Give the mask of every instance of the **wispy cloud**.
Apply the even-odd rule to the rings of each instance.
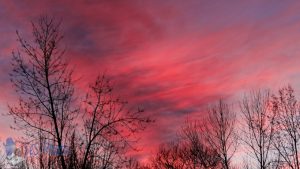
[[[300,25],[300,4],[290,1],[280,1],[272,4],[260,1],[243,2],[239,1],[191,1],[187,2],[177,1],[103,1],[99,2],[47,1],[7,1],[0,3],[0,53],[0,77],[1,99],[4,105],[7,98],[13,97],[8,77],[11,50],[17,48],[15,33],[16,28],[27,37],[30,32],[29,20],[34,20],[42,14],[54,15],[63,20],[63,30],[65,34],[65,43],[68,50],[67,57],[72,65],[76,65],[76,76],[84,77],[78,86],[84,86],[98,74],[104,71],[113,79],[116,85],[116,90],[134,106],[140,105],[144,107],[149,114],[156,119],[156,123],[143,134],[139,145],[145,148],[136,154],[145,157],[161,142],[174,138],[176,130],[188,115],[202,116],[204,107],[222,97],[231,98],[248,89],[260,87],[275,87],[290,83],[296,86],[300,85],[300,81],[296,78],[300,71],[299,65]]]

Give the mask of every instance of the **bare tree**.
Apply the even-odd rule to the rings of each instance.
[[[299,104],[294,94],[294,91],[290,85],[279,90],[279,94],[273,96],[273,110],[276,115],[277,113],[276,124],[276,128],[274,145],[278,151],[278,152],[282,158],[283,165],[293,169],[300,169],[299,158],[299,154],[300,132],[300,110]]]
[[[185,160],[184,154],[182,151],[180,143],[176,142],[178,143],[172,142],[174,143],[162,144],[159,149],[159,150],[152,161],[152,166],[153,168],[162,169],[185,169],[189,168],[189,164],[187,160]]]
[[[85,114],[84,118],[85,136],[86,151],[85,149],[82,168],[86,169],[88,168],[88,164],[91,160],[97,154],[98,161],[102,161],[101,166],[110,166],[118,164],[116,160],[120,161],[121,157],[121,152],[126,148],[131,147],[131,142],[135,140],[129,140],[134,133],[141,131],[145,128],[147,123],[151,122],[150,119],[142,114],[143,110],[139,109],[136,111],[131,111],[125,108],[127,103],[114,95],[112,86],[109,80],[103,76],[99,76],[95,82],[95,83],[90,86],[90,91],[87,96],[85,103]],[[95,150],[93,155],[90,150]]]
[[[74,90],[72,76],[72,72],[68,67],[67,63],[63,60],[64,50],[61,50],[60,43],[63,37],[60,33],[60,23],[49,17],[43,17],[39,19],[38,24],[32,23],[33,31],[33,42],[30,43],[22,38],[18,32],[17,33],[21,48],[18,52],[13,52],[13,71],[11,74],[11,79],[18,92],[20,95],[19,104],[14,106],[10,105],[9,108],[9,114],[13,116],[18,129],[24,130],[28,136],[35,138],[38,130],[52,137],[47,139],[54,140],[58,147],[60,161],[62,169],[66,169],[66,163],[63,154],[64,151],[63,144],[68,136],[68,132],[72,127],[72,121],[76,114],[76,110],[71,109]]]
[[[250,152],[254,155],[254,157],[258,164],[258,168],[263,169],[272,168],[276,168],[277,159],[278,155],[274,154],[275,153],[272,147],[275,131],[275,115],[272,111],[271,106],[271,100],[269,91],[254,91],[249,96],[245,96],[243,100],[240,105],[240,108],[243,115],[243,124],[247,125],[243,127],[242,133],[244,135],[241,139],[246,146],[250,148]]]
[[[222,159],[221,158],[218,151],[209,146],[211,144],[207,144],[206,141],[205,137],[202,132],[201,129],[200,123],[195,121],[196,122],[187,121],[181,132],[182,142],[181,140],[182,148],[182,152],[184,156],[185,160],[190,162],[190,168],[195,168],[193,169],[200,168],[206,169],[211,168],[219,168]]]
[[[131,158],[130,158],[124,168],[129,169],[151,169],[151,166],[148,164],[144,165],[140,163],[137,159]]]
[[[222,100],[220,100],[218,104],[211,107],[208,112],[209,114],[208,118],[204,124],[202,128],[202,132],[205,136],[207,141],[212,148],[218,152],[220,157],[222,161],[223,168],[227,169],[231,168],[231,164],[232,158],[237,149],[238,145],[237,137],[235,128],[236,122],[236,116],[231,107]]]
[[[79,169],[81,164],[80,163],[80,154],[81,156],[79,149],[82,148],[82,145],[80,145],[80,140],[79,140],[75,131],[73,131],[72,135],[69,141],[69,145],[68,149],[69,153],[68,151],[66,159],[68,165],[68,169]]]
[[[186,121],[186,124],[181,128],[180,135],[177,141],[161,145],[155,157],[152,161],[152,167],[160,169],[214,169],[221,168],[220,163],[221,165],[221,159],[217,150],[211,148],[209,144],[206,144],[206,141],[201,132],[200,127],[198,122],[194,122]]]

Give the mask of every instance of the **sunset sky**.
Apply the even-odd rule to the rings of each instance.
[[[30,38],[31,32],[31,26],[30,21],[35,21],[39,16],[47,14],[62,19],[62,27],[65,37],[63,42],[67,49],[66,57],[75,70],[76,77],[80,77],[77,87],[83,89],[99,74],[106,73],[114,82],[116,90],[121,97],[129,101],[132,107],[142,106],[156,122],[140,135],[141,139],[137,146],[142,150],[133,154],[142,159],[147,159],[155,152],[158,145],[163,142],[170,141],[176,137],[176,131],[187,118],[200,118],[205,115],[205,108],[221,98],[227,99],[230,103],[236,104],[238,100],[244,93],[256,88],[268,88],[274,90],[290,83],[295,89],[298,95],[300,91],[300,1],[285,0],[232,0],[228,1],[214,0],[138,0],[64,1],[28,1],[8,0],[0,2],[0,112],[4,114],[8,111],[7,105],[12,104],[17,97],[9,80],[11,52],[19,48],[16,39],[16,29],[24,37]],[[8,128],[12,123],[10,117],[0,117],[0,137],[2,142],[9,136],[18,137],[19,133]]]

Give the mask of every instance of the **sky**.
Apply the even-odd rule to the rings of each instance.
[[[140,0],[60,1],[27,1],[8,0],[0,2],[0,113],[6,114],[8,104],[12,104],[17,97],[9,80],[11,52],[19,48],[16,39],[16,29],[24,38],[30,38],[31,32],[31,26],[30,21],[35,21],[40,15],[50,15],[62,20],[62,29],[65,36],[64,43],[67,49],[66,58],[75,68],[75,75],[80,78],[79,87],[87,86],[99,74],[106,73],[113,81],[118,94],[133,106],[141,106],[156,122],[147,128],[140,136],[140,141],[137,146],[142,150],[131,153],[140,159],[147,159],[153,154],[160,143],[173,140],[176,136],[176,132],[180,127],[186,118],[197,119],[206,115],[206,106],[214,103],[221,98],[235,104],[245,92],[260,88],[269,88],[273,91],[285,85],[290,84],[299,92],[300,81],[298,77],[300,72],[300,2],[289,0],[253,0],[249,1],[239,0],[220,1],[216,0],[158,0],[144,1]],[[9,129],[12,121],[8,116],[0,117],[0,137],[2,142],[7,136],[18,136],[19,132]]]

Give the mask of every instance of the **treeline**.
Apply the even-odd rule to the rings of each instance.
[[[155,156],[151,159],[149,165],[139,167],[143,168],[172,169],[279,169],[283,168],[300,169],[299,161],[300,125],[300,105],[291,86],[281,88],[278,92],[272,94],[268,91],[255,91],[248,94],[239,102],[239,108],[234,108],[221,100],[208,111],[209,117],[196,121],[187,121],[179,132],[178,142],[166,143],[162,144]],[[244,161],[237,164],[235,159],[241,160],[242,156]],[[235,115],[241,115],[238,119]],[[238,149],[240,152],[236,153]]]

